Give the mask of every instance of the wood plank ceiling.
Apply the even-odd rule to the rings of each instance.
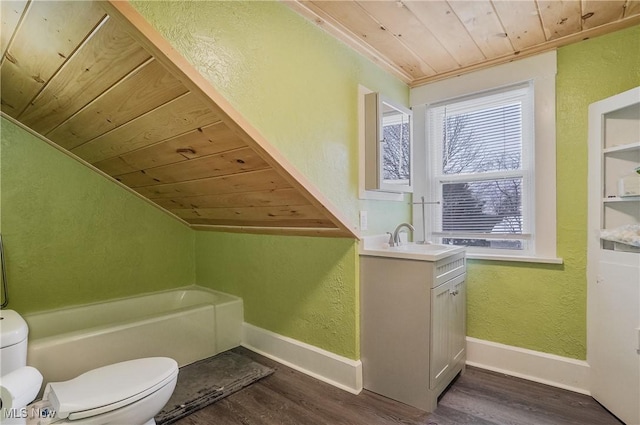
[[[172,49],[126,4],[79,1],[3,1],[1,5],[1,110],[5,114],[110,176],[195,228],[244,232],[352,237],[356,236],[346,220],[247,123],[215,91],[183,58],[169,58]]]
[[[304,1],[288,0],[285,4],[374,61],[413,87],[456,75],[550,50],[564,45],[640,23],[640,0],[474,0],[470,1],[456,0],[442,1],[428,0],[329,1],[325,0]]]

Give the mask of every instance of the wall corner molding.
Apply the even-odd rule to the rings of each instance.
[[[467,365],[484,369],[552,386],[587,395],[591,395],[590,390],[589,377],[590,371],[589,364],[585,361],[560,356],[479,339],[467,336]]]
[[[248,349],[301,372],[353,394],[358,394],[363,390],[362,377],[362,364],[360,360],[353,360],[296,340],[255,326],[245,322],[243,326],[242,346]]]

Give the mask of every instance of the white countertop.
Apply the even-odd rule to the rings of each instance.
[[[390,247],[388,243],[389,237],[388,235],[365,236],[361,241],[359,255],[407,259],[433,262],[464,251],[465,247],[449,245],[429,244],[419,244],[411,242],[403,242],[400,246]]]

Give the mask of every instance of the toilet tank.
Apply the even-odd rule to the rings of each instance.
[[[21,367],[26,366],[28,328],[27,324],[21,316],[16,312],[12,310],[0,310],[0,376],[5,375]]]

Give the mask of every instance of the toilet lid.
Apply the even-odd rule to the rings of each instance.
[[[175,360],[161,357],[137,359],[114,364],[89,371],[69,381],[49,383],[45,390],[44,398],[49,400],[56,411],[59,418],[80,419],[108,412],[127,405],[139,400],[160,389],[174,378],[178,372],[178,366]]]

